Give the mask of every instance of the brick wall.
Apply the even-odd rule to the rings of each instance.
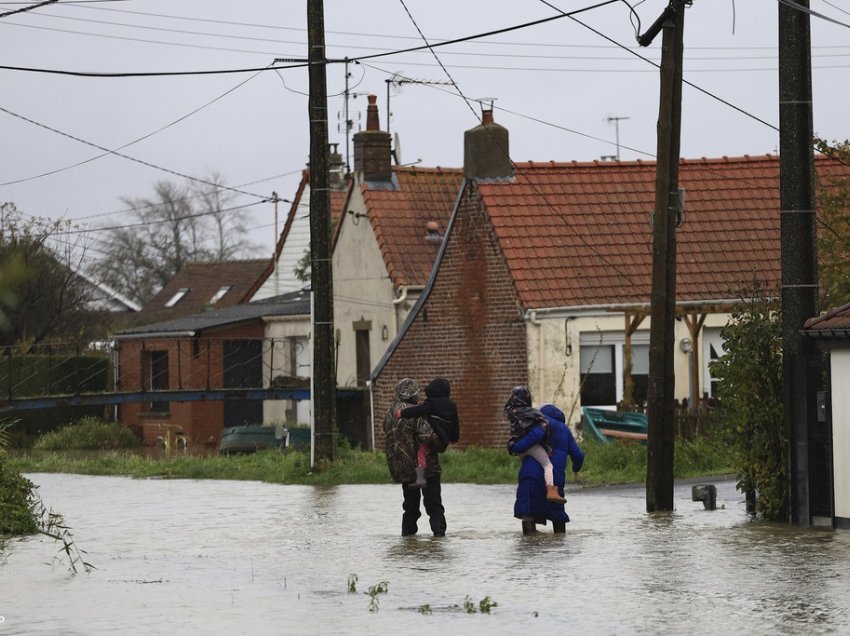
[[[374,417],[377,448],[384,448],[383,417],[393,397],[395,384],[404,377],[414,377],[423,389],[430,380],[439,376],[448,378],[452,384],[452,397],[458,404],[461,426],[460,446],[504,447],[508,437],[508,426],[501,411],[512,387],[528,382],[526,330],[515,288],[475,189],[468,185],[459,207],[443,258],[429,295],[373,385]]]
[[[145,356],[152,351],[168,351],[169,385],[170,390],[197,390],[222,388],[223,384],[223,344],[225,340],[256,340],[264,338],[264,326],[262,321],[207,333],[197,339],[185,338],[136,340],[122,342],[119,351],[120,376],[118,391],[140,391],[148,388],[150,371]],[[216,447],[220,442],[224,418],[223,402],[202,400],[193,402],[169,402],[168,412],[152,412],[148,401],[122,404],[119,409],[119,421],[141,435],[146,444],[155,444],[167,430],[180,430],[192,447],[202,446]]]

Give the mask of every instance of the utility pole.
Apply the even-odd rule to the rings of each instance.
[[[672,0],[661,16],[639,40],[640,46],[648,46],[659,30],[663,30],[660,81],[660,103],[657,130],[657,164],[655,190],[655,209],[653,217],[653,247],[648,396],[647,400],[648,420],[646,497],[647,512],[673,511],[674,409],[674,370],[673,365],[676,293],[676,228],[681,202],[678,188],[681,112],[684,10],[688,0]]]
[[[333,460],[335,455],[336,401],[336,377],[334,359],[333,285],[330,252],[331,238],[329,176],[328,125],[323,0],[307,0],[307,17],[309,54],[310,186],[311,276],[313,364],[312,374],[313,438],[313,460]]]
[[[793,0],[801,9],[779,3],[779,86],[780,150],[780,220],[783,344],[783,388],[784,420],[788,440],[789,522],[799,525],[810,524],[808,406],[810,397],[817,388],[819,374],[813,371],[817,357],[814,347],[800,332],[806,320],[818,313],[818,284],[816,248],[813,141],[810,17],[803,9],[809,8],[809,0]]]

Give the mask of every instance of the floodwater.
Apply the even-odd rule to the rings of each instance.
[[[512,518],[513,487],[443,484],[449,526],[447,537],[400,537],[401,492],[398,485],[355,485],[324,488],[227,481],[154,480],[68,475],[32,474],[45,504],[62,514],[95,571],[70,575],[66,561],[53,561],[60,546],[44,536],[12,541],[0,558],[0,634],[516,634],[522,632],[604,634],[850,634],[850,532],[796,528],[750,521],[732,481],[716,481],[718,510],[710,511],[691,499],[690,483],[676,484],[674,513],[648,515],[643,487],[570,489],[568,508],[572,518],[565,535],[552,535],[550,526],[533,536],[522,537],[519,521]],[[488,595],[497,604],[489,614],[464,611],[467,596],[476,606]],[[387,592],[377,596],[377,611],[370,611],[368,588],[386,580]],[[357,575],[356,592],[348,592],[351,574]]]

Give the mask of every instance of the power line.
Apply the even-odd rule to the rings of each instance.
[[[4,13],[0,13],[0,18],[4,18],[10,15],[31,11],[40,7],[41,7],[58,2],[60,0],[45,0],[45,1],[35,4],[30,5],[22,8],[9,11]]]
[[[260,199],[264,201],[270,200],[269,197],[248,192],[219,184],[170,169],[112,150],[36,121],[0,106],[0,111],[27,122],[52,132],[119,157],[138,163],[142,165],[196,182],[217,188],[220,188]]]
[[[848,28],[850,28],[850,24],[845,23],[820,13],[790,0],[777,0],[779,4],[781,4],[810,15],[811,16]]]
[[[83,165],[109,155],[133,145],[151,137],[181,122],[197,113],[233,92],[257,76],[258,72],[206,103],[162,127],[114,149],[109,150],[85,160],[36,175],[0,183],[0,187],[17,184],[48,176]]]

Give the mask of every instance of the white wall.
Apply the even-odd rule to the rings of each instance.
[[[831,366],[831,393],[832,409],[834,492],[835,516],[850,521],[850,393],[847,389],[847,379],[850,375],[850,349],[835,349],[830,352]]]
[[[623,396],[623,350],[626,324],[624,315],[610,312],[588,313],[581,315],[554,312],[547,314],[530,315],[527,321],[529,384],[536,404],[555,403],[567,414],[573,424],[580,418],[580,404],[581,346],[610,345],[615,348],[616,395],[619,402]],[[678,346],[683,339],[690,339],[688,328],[684,321],[676,321],[674,359],[675,395],[678,400],[690,397],[691,356]],[[706,359],[710,344],[703,338],[706,334],[716,343],[720,328],[729,320],[729,314],[707,315],[699,341],[691,349],[700,353],[700,387],[710,386],[710,378],[706,377],[707,371]],[[632,345],[649,345],[650,318],[646,318],[632,336]]]
[[[312,374],[312,349],[310,336],[311,328],[309,316],[278,316],[266,318],[266,338],[270,339],[274,347],[264,347],[264,377],[266,382],[277,375],[288,376],[292,374],[292,347],[295,346],[296,376],[308,379]],[[264,405],[264,423],[284,423],[287,418],[287,411],[294,413],[295,423],[307,424],[311,422],[312,401],[308,400],[297,401],[289,400],[265,400]]]
[[[278,259],[276,268],[250,300],[259,300],[302,289],[307,283],[296,278],[294,274],[294,270],[305,253],[310,247],[310,225],[309,212],[310,190],[309,185],[305,185],[293,221]],[[279,223],[278,232],[282,232],[286,219],[286,215]]]
[[[364,321],[372,323],[369,334],[370,354],[370,367],[374,367],[381,358],[394,337],[415,298],[409,297],[401,316],[397,319],[394,315],[396,309],[393,304],[395,289],[390,279],[370,221],[367,216],[355,217],[366,212],[359,187],[355,187],[347,208],[350,212],[340,221],[341,225],[333,255],[334,321],[339,338],[337,357],[337,373],[338,385],[342,387],[352,387],[357,385],[357,376],[354,323]]]

